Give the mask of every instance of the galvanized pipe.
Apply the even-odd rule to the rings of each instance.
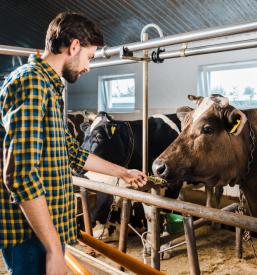
[[[257,30],[257,21],[253,21],[248,23],[233,25],[229,25],[225,27],[217,27],[201,30],[189,32],[181,34],[171,35],[161,38],[157,38],[142,42],[138,42],[132,43],[126,45],[129,51],[135,52],[136,51],[140,51],[153,48],[163,47],[176,44],[189,42],[201,40],[214,38],[229,35],[231,35],[248,32],[255,31]],[[95,58],[103,58],[104,56],[109,57],[119,55],[122,45],[113,47],[106,48],[104,52],[100,50],[96,50]]]
[[[205,54],[222,52],[236,50],[251,48],[257,47],[257,39],[250,39],[252,40],[247,40],[232,42],[216,44],[205,46],[189,48],[187,48],[183,50],[184,56],[192,56]],[[178,51],[164,52],[160,54],[160,58],[165,59],[181,57],[182,56],[181,51],[182,50],[176,50]]]
[[[177,200],[164,197],[126,188],[113,186],[108,184],[89,180],[77,177],[73,177],[73,181],[75,185],[87,188],[91,190],[97,191],[126,198],[132,200],[137,201],[156,206],[157,207],[176,211],[181,213],[190,215],[232,226],[243,228],[247,230],[257,232],[257,218],[252,217],[243,215],[240,215],[236,213],[224,212],[224,211],[212,208],[209,208],[192,203]]]
[[[195,235],[194,233],[193,220],[192,216],[184,216],[183,218],[185,235],[187,250],[187,251],[189,266],[190,275],[200,275],[200,270],[198,258],[196,243]]]
[[[85,230],[88,234],[93,235],[93,233],[92,229],[90,216],[89,205],[88,192],[86,188],[81,187],[80,190],[81,199],[83,212],[84,226]]]
[[[37,52],[37,49],[29,48],[17,47],[4,45],[0,45],[0,54],[7,55],[25,56],[29,56],[29,55]],[[44,52],[41,50],[38,51],[42,54]]]
[[[131,212],[131,203],[129,200],[125,199],[123,199],[122,201],[122,205],[121,220],[120,225],[119,244],[119,250],[125,253],[126,253],[127,247],[127,246],[128,226]]]
[[[243,249],[242,234],[242,229],[237,227],[236,228],[236,255],[238,259],[242,259],[243,257]]]
[[[143,171],[147,176],[148,172],[148,70],[148,50],[144,50],[143,72],[143,129],[142,138],[143,142],[142,146],[143,150],[142,152],[143,158],[143,164],[142,162]],[[143,41],[144,41],[148,40],[148,36],[147,32],[142,34]]]
[[[223,43],[217,44],[198,47],[193,47],[184,49],[183,52],[183,56],[182,54],[182,50],[179,50],[164,52],[159,55],[161,59],[165,59],[178,58],[184,56],[184,57],[200,55],[204,54],[208,54],[222,52],[252,48],[253,48],[257,47],[257,39],[253,39],[249,40],[246,40],[234,42]],[[113,59],[115,60],[101,61],[96,61],[92,63],[91,62],[90,68],[93,69],[97,68],[110,66],[130,64],[134,63],[138,63],[138,61],[133,60],[117,59]],[[151,62],[151,58],[150,56],[150,60]]]

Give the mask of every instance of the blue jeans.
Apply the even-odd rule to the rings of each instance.
[[[14,245],[16,246],[5,248],[7,249],[2,249],[2,252],[5,264],[10,274],[15,275],[44,275],[46,272],[46,251],[42,243],[34,236],[32,239],[20,244]],[[65,251],[65,247],[63,244],[63,252]]]

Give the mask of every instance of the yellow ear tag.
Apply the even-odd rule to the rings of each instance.
[[[116,131],[116,127],[114,125],[113,127],[112,125],[111,130],[112,135],[114,135],[115,131]]]
[[[236,132],[238,127],[239,127],[241,121],[238,119],[237,118],[237,122],[233,127],[230,132],[231,133],[235,133]]]

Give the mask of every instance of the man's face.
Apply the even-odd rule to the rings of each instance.
[[[85,47],[79,46],[80,48],[78,52],[78,53],[73,56],[72,56],[64,63],[62,73],[63,78],[67,80],[69,83],[73,83],[79,78],[81,74],[89,72],[90,68],[89,67],[91,61],[94,57],[95,52],[97,48],[96,46],[89,46]]]

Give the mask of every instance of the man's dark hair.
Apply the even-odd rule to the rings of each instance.
[[[47,31],[45,43],[45,48],[51,52],[55,54],[61,53],[61,49],[64,48],[69,47],[73,39],[79,39],[81,46],[103,46],[103,36],[99,28],[92,22],[87,19],[84,15],[76,13],[68,12],[64,12],[57,15],[50,23]]]

